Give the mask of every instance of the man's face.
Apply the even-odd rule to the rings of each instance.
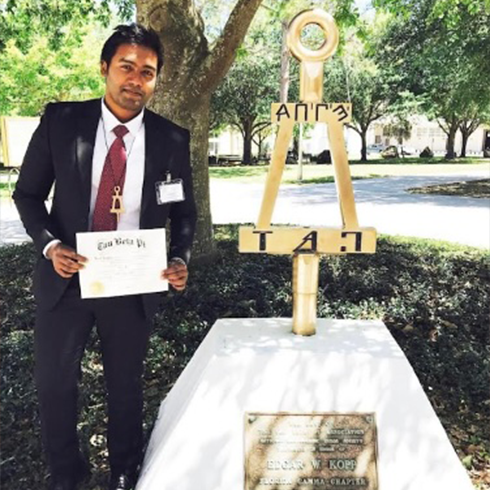
[[[153,94],[155,88],[157,73],[157,54],[152,50],[143,46],[128,44],[124,44],[119,46],[109,65],[103,60],[101,64],[101,73],[106,79],[106,86],[105,101],[111,111],[122,121],[130,119],[141,111]]]

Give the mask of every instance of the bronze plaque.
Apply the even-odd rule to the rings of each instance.
[[[378,490],[377,465],[377,433],[374,413],[313,413],[309,414],[273,413],[245,413],[245,490]]]

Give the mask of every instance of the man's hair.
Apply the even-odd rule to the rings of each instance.
[[[163,49],[157,33],[151,28],[146,28],[139,24],[133,23],[129,25],[120,25],[115,28],[113,33],[106,41],[102,49],[101,56],[101,61],[106,61],[108,68],[111,61],[119,46],[126,44],[139,45],[151,49],[157,56],[157,72],[159,72],[163,64]]]

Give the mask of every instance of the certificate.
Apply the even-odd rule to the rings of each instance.
[[[79,271],[80,286],[82,299],[111,297],[164,291],[168,290],[168,281],[161,278],[161,273],[167,266],[165,229],[153,229],[150,230],[112,231],[104,232],[85,232],[76,234],[77,246],[77,253],[86,257],[88,261],[83,269]]]

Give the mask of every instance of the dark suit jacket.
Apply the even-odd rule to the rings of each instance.
[[[34,275],[34,293],[39,306],[45,309],[52,309],[60,299],[70,280],[63,278],[56,273],[51,262],[43,257],[42,250],[54,238],[74,248],[76,244],[75,233],[89,231],[89,215],[93,153],[97,128],[101,115],[101,100],[97,99],[84,102],[68,102],[48,104],[39,126],[33,136],[26,153],[13,197],[26,230],[33,240],[39,256]],[[189,132],[146,108],[144,117],[145,131],[145,158],[144,179],[140,217],[140,229],[164,228],[169,218],[171,235],[168,257],[179,257],[188,263],[195,228],[196,211],[192,188],[192,180],[189,153]],[[185,201],[177,203],[157,205],[155,183],[166,179],[167,172],[171,173],[172,178],[183,178]],[[144,304],[147,315],[152,315],[156,311],[159,294],[144,295]],[[55,184],[52,206],[48,213],[45,203],[53,183]]]

